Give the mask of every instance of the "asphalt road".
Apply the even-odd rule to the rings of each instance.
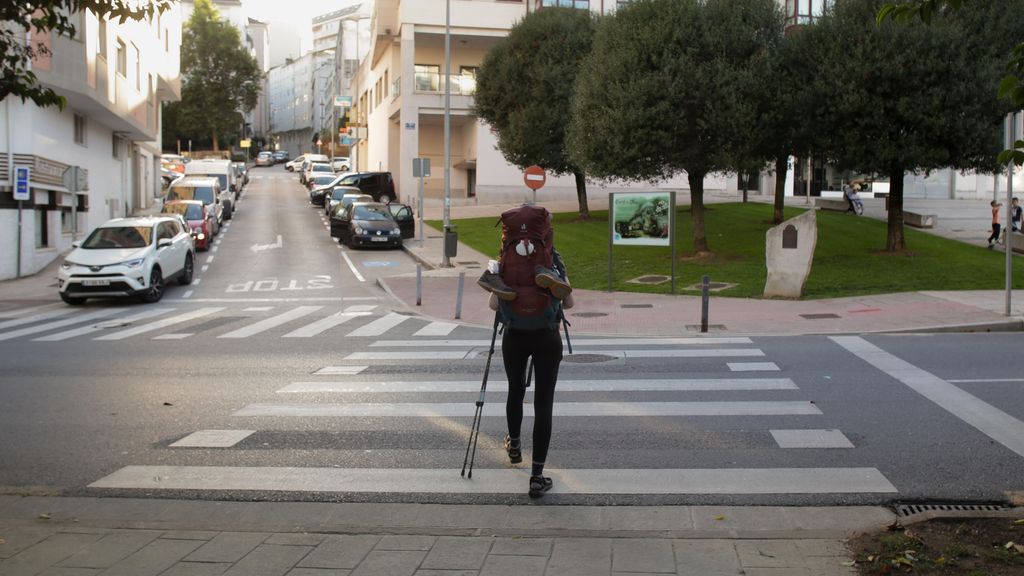
[[[403,311],[373,282],[377,275],[410,272],[415,266],[400,251],[350,251],[335,244],[294,176],[277,167],[256,170],[235,217],[212,251],[200,254],[197,285],[171,288],[159,305],[106,301],[71,309],[51,302],[34,309],[0,303],[0,492],[240,499],[506,503],[525,502],[527,467],[511,468],[503,455],[504,374],[497,357],[488,390],[473,481],[459,476],[491,331],[439,322]],[[557,483],[547,502],[599,504],[885,504],[909,501],[1004,501],[1010,492],[1024,492],[1024,372],[1018,333],[831,337],[765,337],[718,340],[573,338],[575,353],[562,364],[548,469]],[[531,418],[526,418],[524,455],[529,463]],[[110,316],[75,324],[74,317],[100,312]]]

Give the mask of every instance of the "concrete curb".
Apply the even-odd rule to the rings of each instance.
[[[1013,332],[1024,331],[1024,319],[1019,318],[1003,321],[973,323],[965,324],[941,325],[893,330],[887,330],[878,333],[959,333],[992,332]]]

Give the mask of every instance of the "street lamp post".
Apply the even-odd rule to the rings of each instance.
[[[441,267],[451,267],[447,248],[447,239],[451,228],[450,215],[451,190],[450,175],[450,67],[450,0],[446,0],[445,23],[445,75],[444,79],[445,85],[444,110],[444,191],[443,224],[445,240]]]

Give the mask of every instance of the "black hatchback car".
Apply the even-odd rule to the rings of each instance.
[[[350,247],[363,246],[378,247],[401,247],[402,243],[401,229],[387,205],[380,203],[363,203],[355,202],[347,206],[343,213],[336,213],[331,220],[331,235]]]
[[[360,172],[349,174],[335,184],[345,186],[351,186],[359,188],[362,193],[370,195],[376,202],[388,203],[397,200],[398,197],[393,178],[391,172]]]

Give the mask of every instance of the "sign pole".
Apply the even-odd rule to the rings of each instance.
[[[425,240],[424,221],[424,178],[422,172],[419,179],[418,194],[419,226],[419,239],[421,246]]]
[[[676,224],[676,192],[672,190],[670,198],[669,230],[671,249],[671,274],[672,278],[671,285],[671,294],[676,295],[676,232],[675,228]]]
[[[23,201],[18,199],[18,207],[17,230],[18,232],[17,247],[16,278],[21,278],[21,272],[22,234],[23,229],[22,214],[22,207]]]
[[[614,212],[614,207],[615,193],[609,193],[608,228],[608,236],[609,240],[608,249],[608,292],[613,292],[613,255],[613,244],[614,224],[613,220]]]

